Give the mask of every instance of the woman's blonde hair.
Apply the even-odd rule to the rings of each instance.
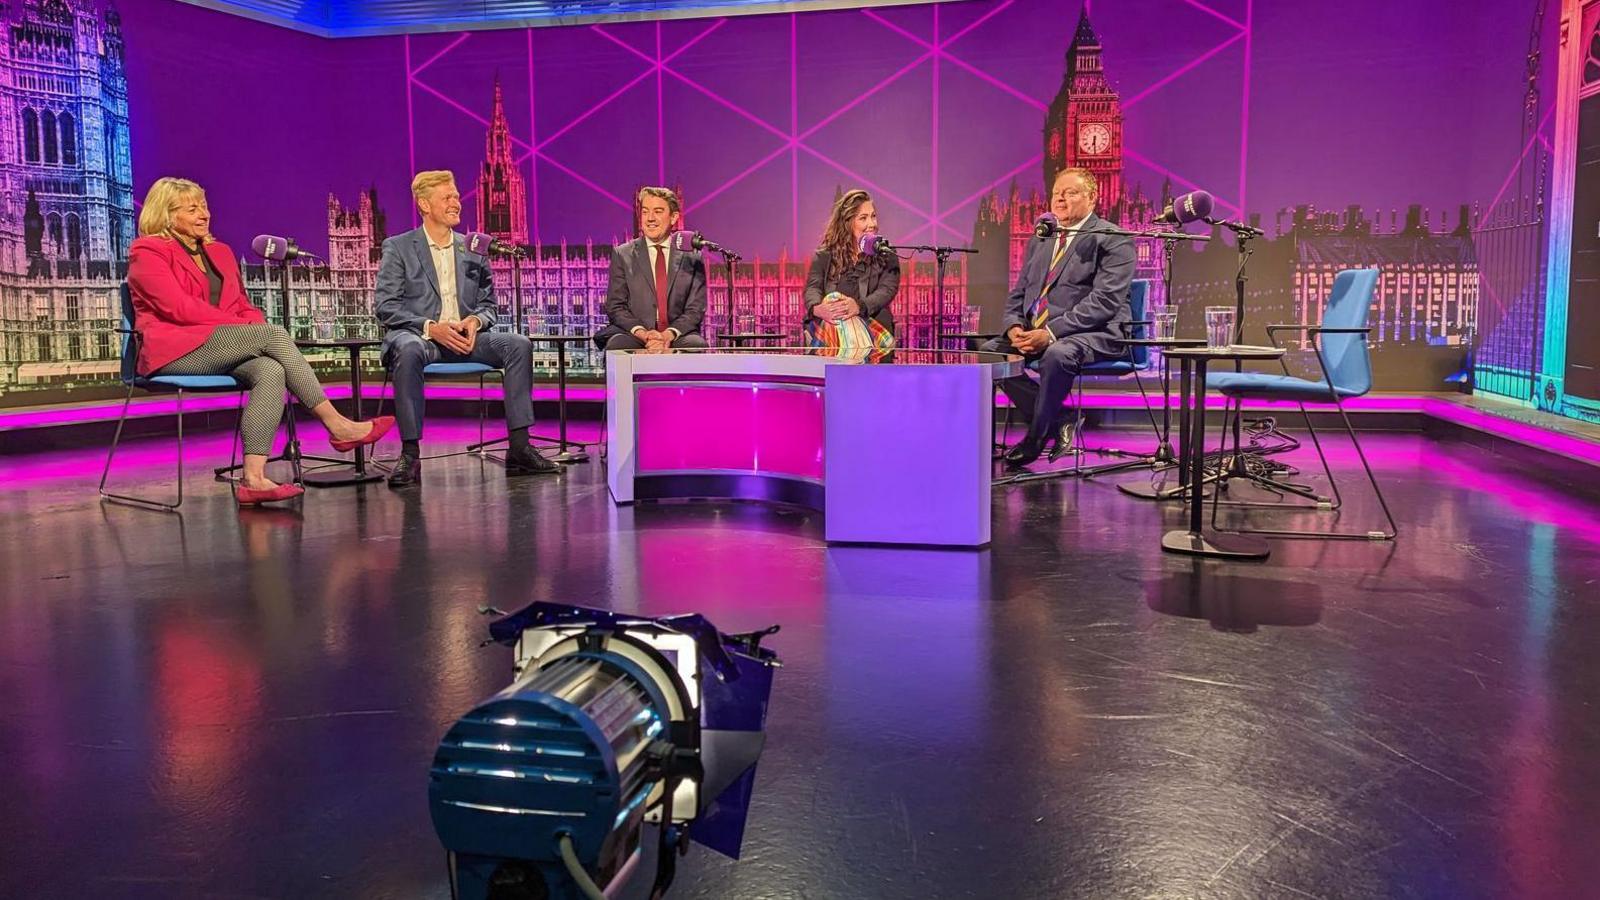
[[[139,235],[150,235],[171,236],[172,214],[184,200],[195,197],[204,202],[206,192],[199,184],[191,180],[173,177],[161,177],[153,183],[146,194],[138,219]],[[203,243],[211,243],[215,238],[207,234]]]

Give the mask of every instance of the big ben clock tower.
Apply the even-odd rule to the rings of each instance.
[[[1114,214],[1123,195],[1122,174],[1122,116],[1119,97],[1106,80],[1102,64],[1102,46],[1089,21],[1086,7],[1081,13],[1075,34],[1066,54],[1066,67],[1061,87],[1050,106],[1045,120],[1043,166],[1044,185],[1047,193],[1058,171],[1067,167],[1082,167],[1094,172],[1099,184],[1097,211],[1102,215]]]

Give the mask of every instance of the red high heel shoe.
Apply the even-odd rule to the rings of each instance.
[[[360,446],[370,445],[383,437],[393,427],[395,420],[393,416],[381,416],[370,420],[372,426],[368,434],[359,439],[348,441],[337,440],[330,438],[330,446],[337,452],[349,452]]]
[[[293,484],[281,484],[272,489],[253,489],[240,485],[236,487],[236,496],[238,504],[243,507],[292,499],[303,494],[304,490],[301,486]]]

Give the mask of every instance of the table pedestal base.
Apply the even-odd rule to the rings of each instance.
[[[1163,536],[1162,547],[1165,551],[1206,557],[1248,559],[1266,559],[1269,555],[1269,546],[1266,541],[1246,535],[1211,532],[1196,533],[1185,530],[1171,530]]]

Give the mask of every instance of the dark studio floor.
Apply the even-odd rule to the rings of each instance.
[[[1158,549],[1181,510],[1129,499],[1105,482],[1058,481],[996,490],[993,548],[980,553],[825,547],[819,517],[751,505],[612,506],[596,461],[556,479],[505,479],[498,467],[466,457],[428,463],[422,489],[399,495],[381,485],[313,491],[300,510],[236,511],[224,487],[201,475],[227,455],[227,437],[209,434],[190,444],[191,494],[180,516],[102,505],[93,491],[102,457],[96,449],[0,458],[0,897],[446,897],[445,866],[426,806],[427,771],[436,743],[453,719],[509,681],[510,651],[478,645],[489,621],[476,610],[545,599],[656,614],[698,611],[729,632],[780,623],[778,673],[743,861],[697,849],[682,865],[671,898],[1595,897],[1600,887],[1600,502],[1566,495],[1487,450],[1410,435],[1372,435],[1369,447],[1403,531],[1397,543],[1277,542],[1267,563],[1196,562]],[[147,441],[126,457],[125,482],[171,483],[169,442]],[[1376,520],[1353,456],[1337,453],[1351,505],[1346,524]],[[431,434],[466,442],[466,425]]]

